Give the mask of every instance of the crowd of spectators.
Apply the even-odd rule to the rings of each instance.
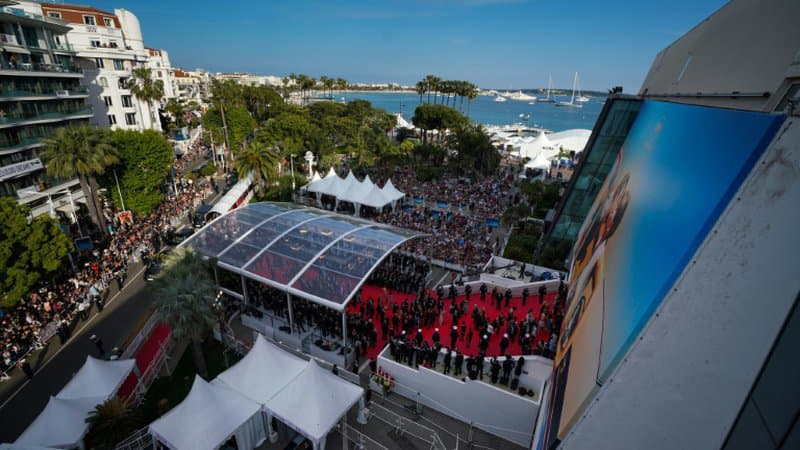
[[[170,193],[162,204],[146,217],[120,215],[106,206],[104,213],[108,226],[109,235],[92,251],[83,255],[78,268],[72,273],[43,283],[23,298],[11,308],[0,310],[0,373],[4,374],[31,351],[42,348],[50,338],[57,335],[63,343],[69,338],[71,328],[79,319],[88,317],[93,305],[101,313],[108,294],[107,289],[114,281],[120,289],[128,275],[128,263],[134,259],[147,260],[162,248],[180,218],[190,214],[212,190],[211,184],[203,180],[192,183],[185,179],[175,185],[177,192]]]

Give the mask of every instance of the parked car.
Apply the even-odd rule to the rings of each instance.
[[[206,223],[206,216],[208,212],[210,212],[213,207],[214,206],[205,204],[199,207],[194,213],[192,223],[194,228],[199,228],[203,227]]]

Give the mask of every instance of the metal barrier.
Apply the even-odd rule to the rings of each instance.
[[[145,426],[135,432],[123,441],[116,445],[115,450],[144,450],[153,448],[153,438],[149,432],[149,426]]]
[[[370,414],[369,418],[375,418],[390,426],[397,435],[402,436],[409,436],[429,444],[431,450],[447,450],[438,434],[432,429],[394,412],[375,402],[371,402],[369,406],[370,410]]]
[[[151,315],[134,338],[126,347],[119,359],[127,359],[133,357],[148,338],[153,330],[159,322],[159,317],[154,312]]]
[[[371,438],[362,433],[348,424],[341,421],[334,430],[342,435],[348,442],[347,446],[343,450],[350,450],[350,443],[354,444],[353,448],[356,450],[388,450],[388,448]]]

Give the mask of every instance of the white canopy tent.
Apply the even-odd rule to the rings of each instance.
[[[39,446],[66,449],[81,447],[83,438],[88,430],[88,425],[85,421],[90,412],[99,404],[103,403],[108,398],[104,396],[64,399],[52,396],[45,408],[34,421],[14,443],[19,446]]]
[[[297,377],[270,400],[266,408],[276,417],[312,441],[316,450],[324,450],[325,437],[341,418],[357,403],[362,399],[363,389],[341,379],[321,367],[312,359]]]
[[[405,194],[397,189],[389,178],[382,189],[382,190],[386,197],[390,199],[394,202],[398,200],[404,198]]]
[[[56,396],[62,399],[71,399],[87,397],[100,397],[107,399],[111,397],[117,392],[128,376],[134,369],[136,363],[134,359],[111,361],[101,360],[87,355],[86,361],[82,367]]]
[[[397,120],[395,128],[400,129],[398,128],[415,129],[414,125],[405,119],[402,114],[397,114]]]
[[[529,162],[525,164],[526,168],[549,170],[552,164],[550,160],[546,157],[544,153],[540,153],[536,158]]]
[[[218,448],[232,436],[236,437],[237,445],[240,450],[250,450],[261,444],[265,438],[264,426],[259,404],[234,390],[224,386],[211,384],[196,376],[191,390],[186,398],[177,406],[149,426],[150,433],[161,443],[174,450],[213,450]]]
[[[550,134],[548,139],[556,146],[561,149],[569,151],[574,151],[578,153],[582,152],[588,142],[591,135],[591,130],[585,129],[570,129]]]
[[[245,356],[233,366],[218,375],[212,384],[225,386],[232,389],[262,405],[266,403],[302,372],[307,364],[307,361],[279,348],[265,339],[263,335],[259,334],[253,346]]]
[[[207,216],[213,213],[221,215],[229,211],[246,192],[251,186],[253,179],[252,174],[248,174],[245,178],[241,179],[217,202],[207,214]]]

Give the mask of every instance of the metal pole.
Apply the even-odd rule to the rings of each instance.
[[[293,162],[294,154],[290,155],[290,167],[292,182],[292,191],[294,192],[296,188],[295,181],[295,179],[293,169]]]
[[[346,310],[342,310],[342,337],[343,341],[345,366],[347,366],[348,360],[347,332]],[[348,370],[348,367],[344,367],[343,370]]]
[[[122,210],[125,211],[126,210],[123,197],[122,194],[115,169],[113,169],[113,173],[117,189],[118,189],[118,193],[120,197],[121,207],[122,205]]]

